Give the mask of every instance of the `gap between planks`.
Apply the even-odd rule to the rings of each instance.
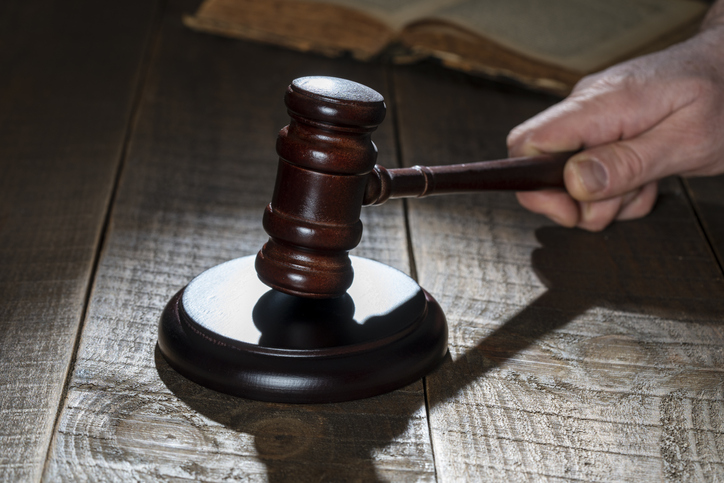
[[[92,264],[87,287],[84,297],[82,313],[73,344],[71,360],[64,378],[62,390],[55,413],[51,438],[48,442],[43,468],[41,475],[45,475],[50,459],[52,442],[57,431],[61,415],[66,402],[70,381],[75,368],[77,353],[88,314],[88,310],[95,286],[95,281],[100,260],[105,247],[106,239],[119,186],[128,151],[128,147],[137,122],[142,99],[149,71],[158,46],[167,0],[157,0],[151,31],[146,46],[142,55],[142,60],[135,81],[136,87],[132,96],[131,108],[123,138],[121,151],[109,199],[106,207],[103,221]]]

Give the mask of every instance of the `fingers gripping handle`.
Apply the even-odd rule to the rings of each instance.
[[[503,190],[526,191],[550,188],[564,188],[563,170],[566,162],[575,153],[567,152],[481,162],[427,167],[419,166],[408,168],[389,169],[376,165],[368,177],[363,204],[368,205],[382,204],[390,198],[423,197],[428,195],[473,192],[488,190]]]

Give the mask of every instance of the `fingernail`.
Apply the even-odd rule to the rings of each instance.
[[[579,179],[588,193],[593,194],[603,190],[607,187],[608,181],[608,174],[606,169],[601,162],[588,158],[586,158],[575,163]]]

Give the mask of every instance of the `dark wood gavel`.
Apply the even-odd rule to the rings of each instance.
[[[569,155],[541,156],[447,166],[388,169],[375,165],[377,150],[370,137],[385,116],[384,98],[372,89],[350,81],[326,77],[307,77],[294,80],[284,97],[292,122],[280,132],[276,147],[280,157],[273,199],[264,212],[263,225],[270,237],[257,256],[240,257],[210,268],[197,276],[170,299],[159,320],[159,349],[171,366],[190,379],[217,390],[249,398],[288,403],[335,402],[372,396],[400,388],[427,374],[441,363],[447,352],[447,323],[440,304],[409,276],[381,263],[347,254],[361,241],[361,207],[393,198],[496,189],[525,190],[563,186],[562,169]]]
[[[526,157],[443,166],[390,169],[375,165],[377,150],[370,135],[384,119],[386,110],[383,97],[372,89],[351,81],[329,77],[305,77],[294,80],[286,91],[285,102],[291,117],[290,124],[282,129],[277,140],[277,151],[280,156],[274,195],[264,214],[263,225],[270,237],[257,256],[255,267],[261,281],[278,291],[310,298],[331,298],[343,295],[351,285],[354,276],[348,252],[360,243],[362,232],[361,206],[380,204],[391,198],[420,197],[437,194],[498,190],[521,191],[563,187],[563,167],[572,153]]]

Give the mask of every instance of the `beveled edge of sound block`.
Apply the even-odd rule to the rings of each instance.
[[[253,257],[243,257],[209,269],[172,297],[163,312],[159,324],[158,348],[171,367],[189,379],[209,388],[237,396],[271,402],[298,403],[323,403],[347,401],[382,394],[412,383],[434,369],[447,354],[447,324],[439,304],[407,275],[381,263],[351,256],[357,274],[375,278],[360,291],[349,290],[353,296],[329,301],[319,310],[318,302],[280,293],[266,288],[261,297],[253,266]],[[411,294],[409,289],[397,308],[388,313],[374,314],[361,321],[354,320],[349,311],[364,303],[378,305],[374,291],[377,284],[388,299],[387,289],[398,284],[417,287],[418,293]],[[256,301],[254,308],[263,307],[263,311],[251,310],[235,300],[231,307],[240,306],[244,313],[237,322],[234,314],[213,314],[220,302],[215,298],[217,294],[229,298],[229,286],[236,294],[248,291]],[[273,317],[293,318],[289,330],[278,331],[277,320],[267,321],[265,315],[271,312]],[[237,337],[235,329],[229,327],[229,320],[249,326]],[[184,305],[184,296],[196,320],[190,316]],[[190,300],[185,292],[190,290],[196,298]],[[247,287],[235,287],[240,279]],[[199,280],[210,286],[199,288]],[[317,318],[325,319],[311,324]]]

